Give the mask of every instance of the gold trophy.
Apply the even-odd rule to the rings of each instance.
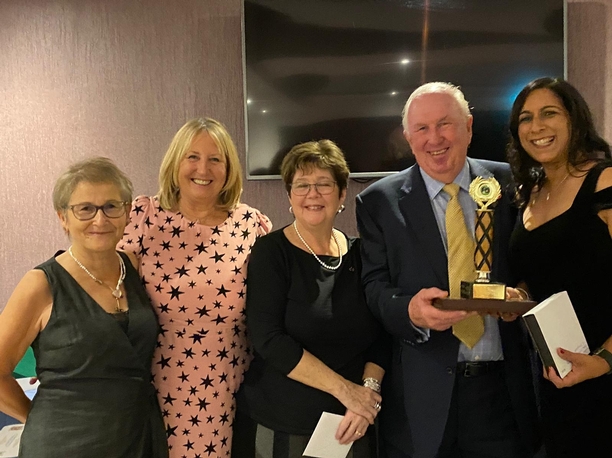
[[[536,302],[520,300],[506,300],[506,284],[491,281],[491,272],[493,260],[494,214],[494,205],[501,197],[501,186],[494,177],[477,177],[471,182],[469,190],[470,195],[477,205],[475,225],[475,248],[474,259],[477,276],[476,281],[461,281],[461,299],[442,299],[434,301],[434,305],[444,310],[458,310],[477,311],[483,313],[525,313],[536,305]]]
[[[476,245],[474,259],[477,275],[476,281],[471,282],[461,281],[461,297],[465,299],[485,299],[506,300],[506,285],[502,283],[491,282],[492,254],[494,227],[493,221],[494,211],[492,207],[501,197],[501,188],[497,180],[492,177],[485,178],[477,176],[470,185],[468,192],[477,205],[475,227],[475,241]]]

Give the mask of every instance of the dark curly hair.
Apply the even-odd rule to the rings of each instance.
[[[587,162],[595,160],[610,159],[611,155],[610,145],[596,132],[590,110],[585,100],[576,88],[563,79],[547,77],[543,77],[535,80],[526,85],[517,96],[512,107],[509,124],[510,138],[507,148],[507,156],[517,188],[516,198],[519,206],[524,206],[528,199],[531,192],[535,186],[541,186],[546,178],[541,164],[530,157],[521,145],[518,132],[520,114],[527,98],[532,92],[538,89],[549,89],[560,99],[569,117],[571,128],[570,139],[568,147],[568,164],[575,168],[579,168]]]

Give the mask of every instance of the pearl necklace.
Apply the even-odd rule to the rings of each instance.
[[[111,291],[111,293],[116,300],[116,312],[118,313],[127,312],[127,309],[122,309],[120,305],[120,299],[124,296],[120,288],[125,278],[126,272],[124,261],[118,253],[116,253],[120,263],[120,275],[115,288],[114,289],[105,283],[94,276],[74,255],[72,251],[72,246],[67,250],[72,259],[76,262],[78,266],[88,274],[94,281],[101,285],[108,287]]]
[[[297,227],[296,221],[293,222],[293,227],[298,237],[301,241],[306,247],[312,255],[313,255],[320,265],[326,269],[333,271],[337,270],[342,264],[342,251],[341,249],[333,228],[332,229],[332,237],[336,244],[338,248],[339,254],[339,263],[335,266],[331,266],[323,262],[317,255],[314,251],[306,242],[300,233]]]
[[[569,177],[570,173],[568,170],[568,172],[565,176],[559,183],[556,187],[558,189],[560,188],[565,181],[568,177]],[[553,190],[552,185],[551,183],[551,188],[548,192],[547,190],[546,201],[548,202],[550,198],[551,193]],[[536,201],[539,196],[539,192],[538,190],[538,195],[533,197],[531,204],[532,206],[535,205]]]

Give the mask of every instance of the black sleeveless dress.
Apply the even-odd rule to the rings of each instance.
[[[612,187],[595,192],[597,181],[602,171],[607,167],[612,167],[609,161],[598,164],[589,171],[571,207],[564,213],[531,231],[527,231],[522,224],[522,215],[512,237],[510,247],[510,260],[512,269],[517,276],[525,281],[535,300],[541,301],[553,294],[564,290],[568,292],[592,352],[612,335],[612,241],[607,225],[596,215],[600,210],[612,208]],[[545,442],[548,458],[567,457],[612,457],[609,437],[612,420],[612,374],[585,381],[570,388],[559,389],[542,377],[540,369],[539,389]]]
[[[122,326],[113,315],[108,314],[85,292],[68,272],[52,258],[36,268],[45,271],[53,296],[53,305],[49,322],[32,344],[37,363],[37,374],[40,384],[27,419],[21,441],[19,458],[54,458],[77,457],[100,458],[163,458],[168,456],[165,431],[150,374],[152,356],[158,333],[158,326],[154,312],[138,275],[126,255],[122,254],[126,267],[125,289],[129,306],[129,320]]]

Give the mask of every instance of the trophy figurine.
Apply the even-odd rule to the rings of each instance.
[[[470,183],[469,194],[477,205],[475,227],[475,247],[474,259],[477,276],[476,280],[472,282],[461,281],[461,297],[465,299],[485,299],[506,300],[506,284],[491,282],[491,271],[492,265],[494,228],[493,219],[494,211],[492,207],[501,197],[501,188],[497,180],[492,177],[487,178],[477,177]]]

